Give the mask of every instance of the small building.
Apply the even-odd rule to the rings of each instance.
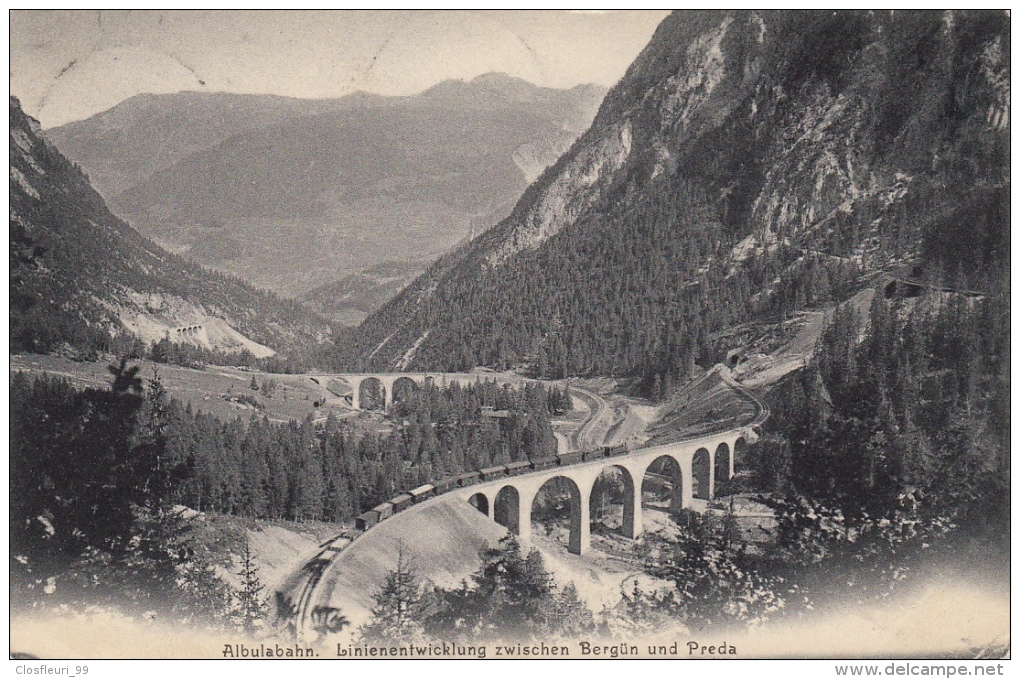
[[[496,410],[491,406],[482,406],[480,410],[480,415],[484,417],[499,418],[506,418],[510,416],[510,412],[507,410]]]

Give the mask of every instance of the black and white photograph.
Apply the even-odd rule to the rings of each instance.
[[[768,671],[762,661],[781,660],[789,676],[893,675],[1002,676],[1010,658],[1010,12],[1006,10],[22,10],[9,10],[9,640],[12,672],[82,677],[106,660],[361,660],[360,671],[414,671],[370,662],[465,660],[723,660],[723,672]]]

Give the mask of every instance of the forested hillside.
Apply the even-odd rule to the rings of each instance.
[[[626,75],[608,95],[590,130],[530,187],[509,218],[467,246],[436,263],[397,298],[363,323],[356,338],[335,348],[338,365],[389,367],[419,341],[410,368],[520,367],[545,376],[615,374],[674,384],[686,378],[695,363],[711,365],[730,348],[714,340],[717,332],[749,320],[778,321],[793,312],[846,300],[881,271],[903,272],[942,285],[992,292],[1008,271],[1009,18],[1001,12],[684,12],[668,17]]]
[[[549,417],[570,405],[566,392],[533,384],[514,390],[490,382],[441,388],[430,385],[408,393],[394,406],[384,433],[368,433],[334,417],[315,424],[311,418],[282,424],[259,419],[223,421],[170,398],[158,381],[149,380],[148,396],[158,415],[163,446],[158,464],[167,477],[161,481],[162,499],[199,510],[268,519],[345,521],[402,491],[466,471],[555,454],[556,448]],[[62,447],[58,439],[83,421],[88,432],[82,442],[98,434],[90,427],[117,417],[106,409],[106,392],[98,390],[77,391],[64,381],[46,376],[32,380],[20,373],[11,378],[11,398],[19,404],[11,415],[17,442],[15,474],[29,483],[23,497],[33,509],[18,509],[31,524],[33,511],[45,518],[49,516],[47,484],[56,487],[68,481],[60,470],[62,453],[73,463],[77,438]],[[506,413],[505,417],[488,417],[482,414],[483,405]],[[87,404],[98,398],[102,401],[90,410]],[[73,523],[74,517],[60,515],[60,520]]]
[[[24,114],[16,98],[10,98],[10,334],[12,351],[48,352],[64,346],[89,351],[127,350],[141,337],[146,343],[167,337],[177,340],[176,327],[202,325],[209,339],[207,348],[235,352],[253,349],[265,355],[274,351],[293,352],[311,349],[330,335],[326,321],[301,305],[255,289],[236,278],[213,273],[159,248],[111,213],[100,195],[89,185],[88,177],[41,137],[38,123]]]
[[[887,515],[908,496],[923,509],[925,518],[946,517],[958,525],[1007,545],[1009,537],[1010,450],[1009,297],[1003,290],[978,302],[961,295],[933,291],[925,296],[884,298],[877,294],[863,319],[850,306],[840,310],[824,333],[813,366],[786,379],[770,394],[773,416],[751,465],[763,490],[779,493],[797,492],[837,507],[850,519]]]

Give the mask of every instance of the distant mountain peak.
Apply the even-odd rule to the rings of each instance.
[[[523,83],[528,85],[537,86],[529,81],[515,76],[512,76],[504,72],[498,72],[494,71],[481,74],[473,78],[470,82],[478,84],[486,84],[493,83],[497,84],[518,83]]]
[[[88,120],[46,131],[56,146],[86,170],[112,209],[145,235],[170,250],[280,293],[297,296],[389,259],[432,259],[503,218],[529,182],[551,164],[591,122],[600,100],[598,92],[542,88],[504,74],[491,74],[468,81],[449,81],[415,96],[395,97],[358,93],[332,100],[306,100],[263,95],[181,93],[133,99]]]

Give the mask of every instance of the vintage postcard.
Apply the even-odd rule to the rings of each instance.
[[[1010,13],[999,10],[859,11],[676,10],[449,11],[10,11],[10,651],[17,673],[87,674],[89,660],[816,659],[838,674],[1001,674],[1010,652]]]

